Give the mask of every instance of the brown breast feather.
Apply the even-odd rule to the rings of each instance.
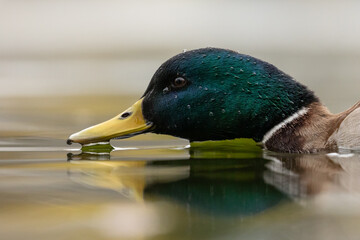
[[[309,153],[323,151],[335,151],[340,147],[353,148],[360,147],[360,102],[344,112],[337,114],[332,114],[325,106],[318,102],[316,102],[309,105],[307,113],[287,124],[276,132],[265,144],[266,148],[273,151],[290,152],[305,152]]]

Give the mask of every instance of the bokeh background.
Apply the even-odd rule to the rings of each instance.
[[[162,62],[185,49],[192,49],[210,46],[233,49],[268,61],[307,85],[316,92],[333,111],[341,111],[342,107],[351,105],[359,99],[360,53],[360,2],[355,0],[331,1],[314,0],[304,1],[265,0],[249,1],[222,0],[202,1],[167,1],[163,0],[149,1],[51,0],[2,0],[0,10],[0,80],[2,84],[0,96],[49,96],[121,94],[140,95],[145,89],[153,73]]]
[[[360,2],[355,0],[330,1],[316,0],[294,1],[276,0],[270,1],[260,0],[252,1],[248,0],[172,1],[158,0],[154,1],[106,0],[0,0],[0,97],[72,96],[77,95],[125,95],[140,96],[145,89],[153,73],[162,62],[185,49],[191,49],[211,46],[232,49],[270,62],[314,90],[333,112],[339,112],[350,106],[360,99],[359,91],[360,63]]]

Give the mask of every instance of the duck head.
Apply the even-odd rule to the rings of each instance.
[[[269,130],[304,107],[318,100],[316,96],[303,85],[297,82],[291,77],[270,64],[261,60],[229,50],[214,48],[204,48],[185,52],[172,57],[160,66],[153,76],[143,96],[131,107],[111,120],[83,130],[70,136],[68,143],[75,142],[84,144],[109,140],[113,138],[123,138],[147,132],[171,135],[187,139],[191,141],[218,140],[238,138],[251,138],[259,142]]]

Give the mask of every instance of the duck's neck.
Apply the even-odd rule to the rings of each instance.
[[[330,113],[328,109],[319,102],[313,102],[309,106],[301,108],[301,109],[274,127],[264,135],[262,142],[266,149],[273,151],[288,152],[316,152],[324,150],[330,150],[337,147],[328,143],[328,139],[333,133],[337,126],[341,116]]]

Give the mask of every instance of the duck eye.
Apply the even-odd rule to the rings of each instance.
[[[181,77],[177,77],[177,78],[173,80],[172,85],[173,88],[180,88],[186,85],[187,81],[186,79],[185,81],[185,79]]]

